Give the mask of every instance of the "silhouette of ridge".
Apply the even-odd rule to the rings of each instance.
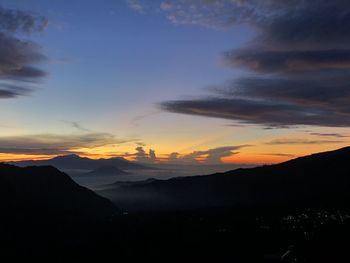
[[[107,159],[92,159],[74,154],[67,155],[57,156],[47,160],[32,160],[24,161],[10,162],[8,163],[22,167],[31,166],[46,166],[50,165],[55,167],[61,170],[75,169],[84,170],[92,170],[97,169],[104,166],[113,166],[117,168],[122,170],[137,169],[146,169],[147,167],[138,163],[129,161],[121,157],[115,157]]]
[[[350,198],[350,146],[338,150],[319,153],[294,159],[283,163],[252,168],[238,169],[228,172],[202,176],[180,177],[167,180],[157,180],[146,184],[118,186],[118,188],[112,188],[99,192],[123,208],[131,210],[173,210],[224,207],[277,207],[282,208],[312,206],[336,206],[341,207],[346,206]]]

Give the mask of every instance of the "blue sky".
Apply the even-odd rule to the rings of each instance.
[[[99,1],[73,1],[69,4],[65,1],[58,1],[54,4],[44,1],[10,1],[3,6],[38,12],[47,17],[51,23],[44,32],[32,35],[31,39],[42,45],[49,59],[43,66],[49,69],[49,77],[40,84],[40,89],[29,99],[22,99],[20,105],[13,105],[17,112],[26,112],[26,119],[34,122],[37,118],[37,112],[44,108],[51,113],[40,117],[40,121],[54,122],[64,118],[73,121],[81,120],[88,121],[87,116],[95,117],[108,115],[118,121],[118,115],[129,115],[137,117],[148,111],[152,112],[154,103],[177,96],[192,95],[209,85],[231,78],[234,73],[221,65],[220,53],[245,39],[243,34],[236,34],[193,27],[175,26],[160,16],[135,13],[122,1],[104,1],[102,5]]]

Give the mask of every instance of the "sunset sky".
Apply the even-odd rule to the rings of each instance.
[[[120,156],[141,162],[202,163],[215,164],[222,162],[245,163],[275,163],[311,153],[340,148],[350,144],[350,5],[348,1],[256,0],[179,0],[175,1],[97,0],[46,1],[42,0],[2,0],[0,15],[0,161],[50,158],[54,156],[75,153],[93,158]]]

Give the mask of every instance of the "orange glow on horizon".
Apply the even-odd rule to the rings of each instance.
[[[221,158],[222,163],[227,164],[273,164],[282,162],[299,157],[315,153],[338,149],[342,147],[347,146],[346,143],[337,145],[338,146],[324,144],[318,145],[283,145],[284,146],[267,145],[261,142],[254,142],[256,146],[242,148],[239,153],[226,157]],[[76,149],[71,149],[65,154],[54,154],[50,155],[40,154],[24,154],[0,153],[0,162],[20,161],[29,160],[45,160],[64,155],[71,154],[76,154],[82,157],[86,157],[92,159],[98,159],[102,158],[106,159],[116,157],[122,157],[130,161],[135,161],[135,145],[129,145],[122,150],[118,148],[118,151],[113,147],[84,148]],[[169,155],[172,152],[170,148],[168,152],[156,152],[157,159],[159,163],[167,163]],[[206,155],[198,156],[195,158],[201,163],[205,163]],[[179,153],[179,158],[184,157],[192,152],[188,152],[186,153]],[[148,146],[144,149],[148,152]]]

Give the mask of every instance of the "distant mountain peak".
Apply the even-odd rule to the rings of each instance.
[[[68,170],[74,169],[85,170],[89,170],[91,171],[99,168],[100,167],[109,166],[113,166],[117,168],[122,170],[139,169],[146,169],[147,167],[138,163],[129,161],[121,157],[115,157],[107,159],[91,159],[86,157],[82,157],[76,154],[70,154],[66,155],[57,156],[51,159],[45,160],[31,160],[25,161],[11,162],[11,163],[22,167],[29,166],[40,166],[51,165],[61,170]]]
[[[76,154],[66,154],[68,155],[63,155],[57,156],[53,158],[52,159],[52,160],[57,159],[87,159],[89,158],[82,157]]]

